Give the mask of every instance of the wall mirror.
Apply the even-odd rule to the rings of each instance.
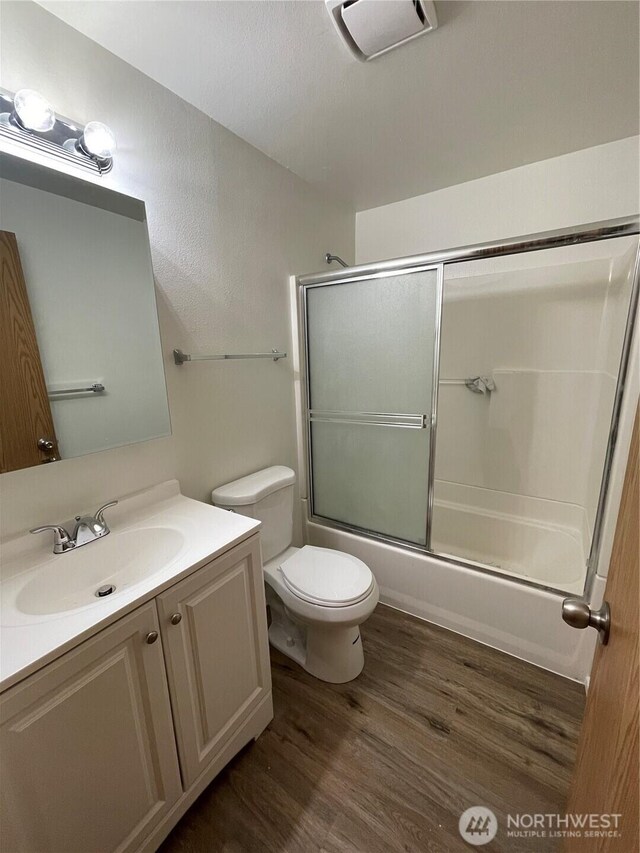
[[[171,434],[144,202],[2,152],[0,156],[0,246],[1,250],[0,315],[0,399],[0,471],[7,472]]]

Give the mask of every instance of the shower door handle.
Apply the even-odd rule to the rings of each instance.
[[[414,414],[381,413],[369,412],[357,412],[308,410],[308,417],[311,422],[337,423],[363,425],[381,426],[411,429],[428,429],[431,425],[431,415],[422,413]]]
[[[563,621],[570,626],[579,629],[590,627],[597,628],[600,638],[600,642],[604,645],[608,644],[611,622],[611,611],[608,602],[604,601],[599,610],[592,610],[585,601],[578,599],[565,599],[562,604],[562,615]]]

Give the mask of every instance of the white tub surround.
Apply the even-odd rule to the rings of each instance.
[[[619,501],[617,473],[623,472],[635,403],[638,382],[626,368],[636,300],[638,219],[635,215],[610,222],[453,249],[297,277],[291,288],[299,310],[292,315],[301,351],[299,388],[299,465],[311,468],[304,504],[306,542],[351,553],[366,562],[378,578],[382,601],[573,679],[585,682],[594,644],[562,624],[561,601],[566,594],[582,596],[587,576],[587,598],[595,576],[604,574]],[[440,262],[445,266],[436,405],[432,405],[432,423],[437,423],[423,477],[429,488],[425,541],[354,513],[365,500],[383,516],[390,492],[385,483],[360,495],[329,452],[320,458],[312,429],[317,396],[313,373],[320,363],[313,349],[314,292],[347,290],[369,280],[399,282]],[[393,349],[379,345],[379,336],[363,335],[357,316],[342,335],[354,352],[340,362],[352,364],[359,357],[367,369],[380,349],[391,361]],[[317,499],[329,464],[343,500],[335,512]],[[400,457],[408,442],[402,434],[389,440],[394,452],[369,452],[366,466]],[[415,492],[407,487],[389,506],[389,516],[417,506]],[[386,408],[356,406],[362,412],[427,411],[419,406]],[[411,360],[396,359],[407,374]],[[383,369],[362,371],[378,379]],[[387,420],[378,426],[409,426]],[[326,371],[329,382],[341,367]],[[473,388],[474,377],[487,380]]]
[[[228,513],[180,494],[179,482],[172,480],[120,500],[118,505],[106,511],[111,534],[71,552],[58,555],[52,553],[53,537],[43,534],[36,536],[28,533],[2,542],[0,580],[1,617],[0,689],[4,690],[118,619],[257,532],[260,526],[259,521]],[[77,586],[67,599],[67,610],[47,612],[46,590],[49,585],[52,597],[58,594],[56,575],[66,580],[71,573],[77,577]],[[159,538],[168,530],[169,536],[157,553],[157,570],[136,573],[135,558],[144,559],[143,547],[152,548],[154,535]],[[104,598],[95,598],[95,589],[109,582],[116,585],[116,591]],[[110,555],[102,562],[103,553]],[[52,523],[63,519],[50,518]]]

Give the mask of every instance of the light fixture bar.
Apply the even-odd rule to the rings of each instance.
[[[57,144],[30,133],[9,128],[0,121],[0,137],[14,144],[21,144],[38,152],[53,156],[70,164],[97,174],[103,174],[106,169],[101,169],[93,159],[68,152]]]
[[[51,129],[43,132],[25,128],[14,118],[14,94],[0,87],[0,142],[5,140],[13,145],[23,145],[41,154],[52,156],[66,163],[100,175],[108,173],[113,168],[113,158],[100,160],[86,152],[77,143],[83,136],[83,125],[56,113],[55,123]]]

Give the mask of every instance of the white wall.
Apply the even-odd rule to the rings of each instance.
[[[249,351],[291,347],[287,291],[289,274],[321,267],[324,251],[353,256],[354,212],[320,197],[303,181],[159,85],[31,2],[2,2],[2,85],[12,91],[29,86],[42,92],[61,114],[83,121],[101,119],[113,129],[119,141],[115,168],[103,183],[146,201],[174,436],[4,475],[0,479],[2,533],[6,535],[36,524],[61,520],[111,497],[140,489],[170,477],[178,477],[186,495],[206,500],[212,487],[274,462],[295,466],[292,366],[290,360],[190,364],[178,369],[171,361],[173,347],[195,352]]]
[[[356,216],[356,260],[358,264],[518,236],[639,213],[639,137],[635,136],[528,165],[391,204],[359,212]]]

